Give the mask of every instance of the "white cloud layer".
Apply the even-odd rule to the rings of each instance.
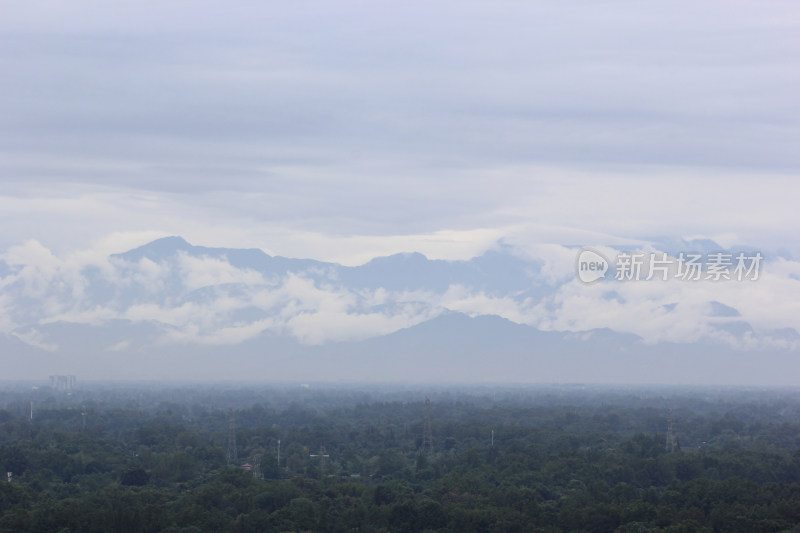
[[[106,326],[116,320],[161,324],[160,343],[237,344],[265,334],[287,335],[304,344],[355,341],[386,334],[418,324],[449,310],[473,316],[492,314],[543,330],[582,331],[604,328],[638,335],[647,342],[693,342],[712,339],[746,349],[775,345],[793,347],[797,339],[774,334],[783,329],[800,330],[800,262],[772,256],[760,268],[757,280],[701,281],[667,280],[609,281],[586,285],[575,277],[576,249],[552,245],[523,250],[506,247],[499,257],[498,277],[516,257],[526,257],[530,290],[496,290],[453,278],[446,286],[407,290],[353,286],[340,280],[334,265],[271,275],[246,267],[237,267],[217,252],[181,251],[159,259],[110,257],[97,261],[98,254],[87,251],[60,258],[37,242],[11,248],[1,256],[9,271],[0,280],[1,331],[34,346],[57,349],[41,332],[46,326],[65,322]],[[404,275],[402,264],[384,273],[383,283],[391,285],[393,276]],[[614,257],[615,248],[598,247],[606,257]],[[119,342],[110,348],[121,350]]]

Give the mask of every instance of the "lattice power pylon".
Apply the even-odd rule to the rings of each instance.
[[[234,414],[232,408],[229,413],[229,424],[227,448],[227,452],[226,457],[228,465],[229,464],[238,462],[238,458],[236,440],[236,427]]]
[[[315,458],[320,457],[320,479],[324,478],[324,470],[325,458],[330,458],[330,455],[326,451],[325,447],[321,446],[318,454],[310,454],[310,457]]]
[[[672,415],[672,411],[673,410],[669,409],[668,416],[668,423],[666,439],[666,451],[670,453],[674,452],[677,446],[677,441],[674,429],[674,423]]]
[[[430,416],[430,398],[426,396],[425,405],[425,412],[423,430],[422,442],[419,453],[428,457],[432,456],[434,452]]]
[[[258,454],[253,457],[252,462],[252,474],[255,479],[263,479],[263,473],[261,469],[262,455]]]

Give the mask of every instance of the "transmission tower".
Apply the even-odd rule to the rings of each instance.
[[[668,423],[666,439],[666,451],[670,453],[674,452],[677,446],[677,441],[676,436],[674,430],[674,421],[672,415],[672,409],[669,409],[668,414]]]
[[[82,418],[82,425],[81,430],[84,431],[86,430],[86,419],[87,413],[85,407],[82,410],[81,414]]]
[[[234,413],[232,409],[230,409],[229,416],[229,426],[228,435],[227,452],[226,456],[228,464],[238,462],[236,439],[236,429]]]
[[[425,410],[422,442],[419,453],[428,457],[433,456],[433,446],[431,425],[430,418],[430,398],[426,396],[425,405]]]
[[[324,471],[324,462],[325,458],[329,458],[331,456],[325,452],[327,451],[324,446],[321,446],[318,454],[310,454],[310,457],[314,458],[319,457],[320,459],[320,479],[324,478],[323,477]]]
[[[255,479],[263,479],[263,474],[261,469],[262,455],[258,454],[253,457],[252,470],[252,474]]]

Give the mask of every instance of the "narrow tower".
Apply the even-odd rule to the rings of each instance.
[[[429,457],[433,455],[433,449],[432,434],[430,418],[430,398],[426,396],[425,405],[425,411],[422,442],[420,449],[420,454],[424,455]]]
[[[234,413],[230,408],[229,417],[228,443],[226,457],[228,465],[229,464],[238,462],[236,439],[236,429]]]
[[[677,441],[674,430],[674,423],[672,415],[672,411],[673,410],[669,409],[668,414],[668,423],[666,439],[666,452],[671,453],[675,451]]]
[[[263,474],[261,469],[262,455],[258,454],[253,457],[252,461],[252,474],[255,479],[263,479]]]
[[[310,457],[315,458],[320,457],[320,479],[324,478],[324,464],[325,458],[329,458],[330,456],[326,451],[325,447],[321,446],[318,454],[310,454]]]

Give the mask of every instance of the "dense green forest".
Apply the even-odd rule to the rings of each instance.
[[[607,532],[800,531],[800,392],[793,390],[591,388],[582,386],[491,387],[371,386],[83,384],[68,392],[30,384],[0,384],[0,465],[11,477],[0,482],[0,532],[286,532],[290,531],[357,532],[469,532],[578,531]],[[421,453],[426,418],[430,421],[433,453]],[[675,438],[674,450],[668,452],[670,417]]]

